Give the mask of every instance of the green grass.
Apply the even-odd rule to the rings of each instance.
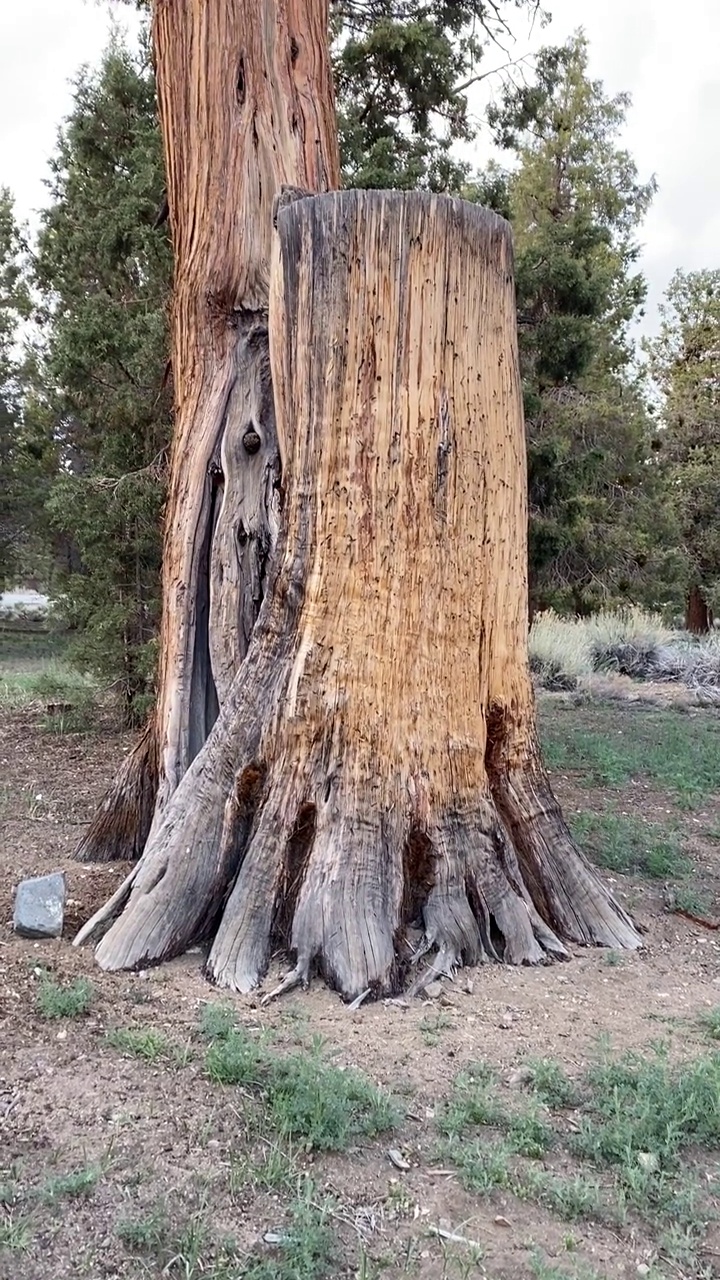
[[[229,1179],[230,1192],[234,1196],[250,1187],[265,1191],[275,1191],[286,1190],[296,1183],[298,1175],[297,1160],[291,1145],[277,1141],[266,1144],[259,1152],[245,1152],[232,1158]]]
[[[617,1058],[606,1055],[593,1065],[578,1084],[571,1083],[560,1065],[546,1058],[527,1065],[526,1085],[546,1110],[516,1110],[504,1106],[499,1083],[485,1067],[460,1073],[436,1123],[443,1138],[436,1152],[440,1161],[454,1165],[464,1189],[479,1195],[499,1190],[535,1203],[567,1221],[589,1218],[621,1225],[638,1218],[649,1228],[663,1255],[689,1275],[702,1277],[701,1246],[709,1219],[716,1216],[711,1197],[718,1191],[692,1168],[703,1150],[716,1160],[720,1147],[720,1052],[673,1065],[663,1047],[653,1046],[649,1052]],[[572,1173],[556,1172],[537,1163],[551,1147],[576,1166]],[[720,1036],[720,1010],[713,1010],[702,1020],[710,1036]]]
[[[700,1020],[701,1025],[709,1037],[714,1040],[720,1040],[720,1006],[717,1007],[702,1014]]]
[[[688,875],[693,865],[682,855],[680,838],[677,833],[658,824],[648,823],[635,818],[610,812],[599,814],[587,812],[568,816],[568,820],[573,834],[582,848],[598,866],[615,872],[634,873],[658,880],[672,879]]]
[[[671,1065],[663,1049],[655,1048],[648,1056],[630,1055],[618,1060],[608,1060],[595,1066],[588,1075],[589,1094],[574,1145],[580,1155],[596,1163],[618,1166],[625,1173],[638,1168],[644,1173],[658,1174],[679,1168],[681,1152],[691,1145],[716,1150],[720,1148],[720,1052],[676,1067]]]
[[[165,1204],[158,1204],[143,1216],[122,1218],[117,1224],[116,1233],[128,1252],[155,1263],[152,1273],[189,1280],[272,1280],[326,1280],[338,1274],[336,1241],[330,1224],[331,1205],[316,1202],[314,1185],[305,1178],[295,1191],[285,1212],[286,1224],[279,1227],[279,1241],[271,1246],[260,1246],[251,1256],[241,1256],[232,1240],[216,1236],[204,1205],[188,1215],[182,1225],[172,1222]]]
[[[534,1059],[527,1063],[528,1085],[538,1100],[548,1106],[555,1109],[573,1106],[577,1100],[577,1091],[560,1064],[550,1059]]]
[[[106,1033],[106,1042],[126,1055],[152,1063],[163,1061],[179,1067],[187,1065],[192,1055],[188,1047],[179,1045],[170,1040],[164,1033],[153,1028],[115,1028]]]
[[[38,670],[17,670],[5,669],[0,676],[0,706],[10,709],[17,709],[37,704],[67,704],[75,711],[87,710],[92,707],[97,697],[98,687],[94,679],[79,672],[62,661],[50,658]]]
[[[239,1085],[253,1092],[263,1104],[273,1128],[289,1140],[301,1139],[316,1150],[344,1150],[355,1138],[373,1136],[392,1128],[398,1121],[397,1107],[392,1099],[355,1071],[341,1069],[325,1061],[318,1050],[282,1056],[272,1051],[240,1027],[233,1028],[224,1017],[219,1023],[219,1035],[209,1046],[206,1057],[207,1073],[214,1082],[226,1085]],[[208,1035],[208,1010],[203,1014],[204,1034]]]
[[[706,712],[681,715],[675,711],[649,710],[635,706],[630,710],[599,704],[586,709],[553,707],[552,715],[540,720],[545,763],[553,770],[581,772],[589,784],[620,788],[636,780],[645,779],[673,792],[680,803],[690,804],[720,792],[720,717]]]
[[[325,1280],[340,1274],[336,1242],[330,1223],[330,1205],[314,1201],[315,1186],[306,1182],[289,1209],[289,1223],[272,1257],[249,1259],[239,1274],[239,1280]]]
[[[27,1250],[30,1246],[32,1238],[31,1224],[28,1218],[10,1211],[0,1212],[0,1250],[23,1251]]]
[[[92,1002],[94,991],[89,979],[81,978],[68,985],[57,982],[48,977],[43,977],[36,999],[37,1010],[42,1017],[49,1020],[53,1019],[78,1017],[87,1014]]]
[[[128,1250],[141,1253],[158,1253],[163,1249],[168,1235],[168,1221],[165,1207],[156,1205],[150,1212],[140,1217],[122,1218],[117,1222],[116,1233]]]
[[[43,1197],[47,1200],[52,1201],[64,1198],[78,1198],[88,1196],[93,1192],[101,1176],[101,1169],[97,1166],[87,1166],[65,1174],[56,1176],[47,1180],[43,1188]]]

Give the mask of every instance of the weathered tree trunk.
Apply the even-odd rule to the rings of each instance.
[[[147,740],[138,743],[75,854],[87,862],[140,853],[149,831],[147,796],[151,781],[157,790],[151,806],[157,824],[175,787],[205,741],[243,657],[264,594],[268,554],[276,538],[279,471],[268,354],[267,315],[273,200],[284,185],[319,192],[339,186],[339,160],[328,42],[328,0],[155,0],[153,30],[175,265],[172,362],[176,397],[176,418],[166,519],[158,703],[150,733],[156,766],[152,775],[146,770]],[[142,794],[134,828],[128,798]]]
[[[418,194],[348,192],[298,200],[279,209],[270,312],[272,370],[284,493],[281,531],[258,621],[210,736],[175,790],[136,870],[79,938],[101,936],[96,957],[105,968],[130,967],[162,959],[201,939],[212,939],[208,968],[215,981],[245,992],[262,981],[273,946],[285,946],[297,961],[285,985],[307,980],[314,965],[347,998],[397,990],[417,956],[433,948],[436,959],[418,982],[487,957],[531,963],[566,954],[564,941],[635,947],[637,933],[572,843],[540,761],[527,656],[526,473],[509,227],[501,218],[461,201]],[[423,940],[413,956],[409,938],[420,921]]]
[[[696,634],[706,634],[711,630],[713,623],[713,615],[698,584],[693,584],[689,591],[686,602],[685,626],[687,631]]]

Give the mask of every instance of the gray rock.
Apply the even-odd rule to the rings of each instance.
[[[15,931],[21,936],[34,939],[38,938],[59,937],[62,932],[66,892],[65,875],[61,871],[49,875],[25,880],[20,883],[16,891],[13,923]]]

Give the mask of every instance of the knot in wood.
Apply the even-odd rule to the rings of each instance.
[[[246,430],[242,440],[243,446],[248,454],[252,455],[258,452],[261,446],[262,441],[258,433],[251,427]]]

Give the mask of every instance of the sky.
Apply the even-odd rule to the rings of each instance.
[[[632,152],[643,180],[655,175],[660,188],[641,232],[643,248],[640,265],[650,284],[644,330],[656,329],[658,304],[675,268],[720,267],[720,9],[718,0],[654,0],[543,0],[553,19],[549,27],[529,29],[512,17],[517,33],[515,56],[547,43],[560,43],[581,26],[590,40],[590,74],[603,80],[609,93],[628,91],[632,98],[623,144]],[[104,6],[91,0],[6,0],[0,6],[0,183],[13,191],[19,216],[28,218],[47,201],[43,181],[60,122],[71,107],[71,80],[83,63],[97,64],[114,21],[134,22],[133,12],[122,6]]]

